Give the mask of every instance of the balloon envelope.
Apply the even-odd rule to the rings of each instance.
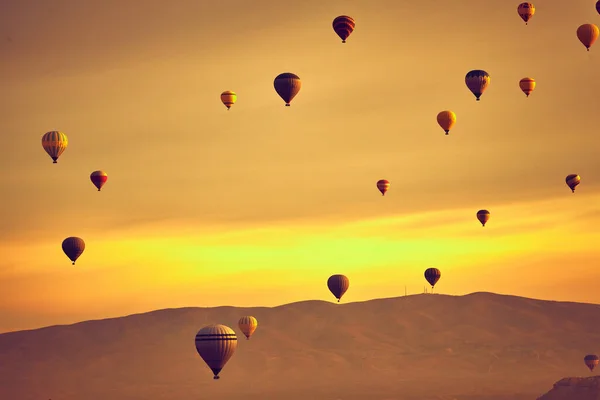
[[[98,170],[91,173],[90,178],[93,184],[94,184],[97,188],[99,192],[105,183],[106,183],[107,179],[107,174],[100,170]]]
[[[585,24],[580,26],[577,30],[577,36],[580,41],[586,48],[589,51],[590,48],[598,38],[600,31],[596,25],[592,24]]]
[[[481,96],[489,85],[490,81],[490,76],[486,71],[482,70],[472,70],[467,73],[465,77],[465,82],[468,88],[475,96],[477,101],[479,101]]]
[[[446,111],[441,111],[437,116],[437,121],[441,128],[445,131],[446,135],[447,135],[454,125],[456,121],[456,117],[455,113],[449,110],[444,110]]]
[[[596,366],[598,366],[600,359],[597,355],[587,355],[584,357],[584,361],[586,365],[590,370],[591,371],[593,371]]]
[[[536,84],[535,80],[532,78],[526,77],[522,79],[521,79],[519,83],[519,86],[524,93],[528,97],[532,92],[535,88]]]
[[[213,379],[219,379],[219,374],[229,360],[234,354],[237,347],[237,338],[235,332],[230,328],[224,325],[217,324],[207,326],[199,330],[195,338],[195,345],[198,353],[212,371],[214,375]]]
[[[258,323],[256,318],[252,316],[242,316],[238,322],[238,325],[243,334],[245,335],[247,339],[249,339],[257,328]]]
[[[354,19],[348,16],[341,15],[335,18],[332,24],[334,30],[338,36],[342,39],[342,43],[346,43],[346,40],[350,35],[353,31],[355,27],[355,23]]]
[[[377,181],[377,186],[378,190],[382,193],[383,197],[388,190],[390,186],[390,182],[384,179]]]
[[[75,261],[78,259],[85,249],[85,243],[82,238],[76,237],[69,237],[64,239],[62,243],[62,247],[63,251],[68,257],[72,261],[72,265],[75,265]]]
[[[573,194],[575,191],[576,186],[580,184],[581,180],[580,176],[576,174],[569,174],[565,179],[567,186],[572,190]]]
[[[425,271],[424,276],[427,281],[432,287],[432,289],[439,280],[441,276],[441,273],[439,269],[435,268],[429,268]]]
[[[487,210],[479,210],[476,215],[480,223],[485,227],[485,225],[489,220],[490,216],[490,212]]]
[[[44,149],[47,153],[52,159],[53,163],[57,163],[57,161],[61,154],[65,151],[68,146],[68,140],[67,136],[63,133],[58,131],[52,131],[45,133],[42,137],[42,145]]]
[[[533,16],[535,12],[535,8],[533,4],[528,2],[520,3],[517,9],[519,15],[527,25],[528,22]]]
[[[339,303],[341,298],[349,288],[349,280],[346,276],[339,274],[330,276],[327,282],[327,285],[332,294],[337,298]]]
[[[275,78],[274,83],[274,87],[279,96],[286,102],[285,106],[290,106],[290,103],[293,99],[299,92],[301,87],[301,83],[300,78],[296,75],[292,73],[282,73]]]
[[[237,96],[235,92],[231,91],[224,91],[220,96],[222,102],[227,108],[228,111],[232,105],[236,102],[237,98]]]

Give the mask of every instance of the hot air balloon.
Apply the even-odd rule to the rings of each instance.
[[[244,316],[243,318],[242,316],[238,322],[238,325],[243,334],[246,336],[246,337],[248,341],[250,337],[253,334],[257,327],[258,323],[256,318],[252,316]]]
[[[235,92],[231,91],[224,91],[220,96],[222,102],[227,108],[228,111],[232,105],[236,102],[237,98],[237,96]]]
[[[91,173],[90,178],[93,184],[97,187],[98,191],[101,191],[101,189],[106,182],[107,180],[107,174],[100,170],[98,170]]]
[[[355,23],[354,19],[348,16],[343,15],[336,17],[333,21],[333,28],[336,34],[342,39],[342,43],[346,43],[346,40],[353,31],[355,27]]]
[[[390,186],[390,182],[384,179],[377,181],[377,186],[378,190],[382,193],[383,196],[385,196],[385,194],[388,190]]]
[[[282,73],[275,78],[274,83],[274,87],[279,96],[286,102],[285,106],[290,106],[290,103],[295,96],[297,95],[301,88],[301,83],[300,78],[296,75],[292,73]]]
[[[477,218],[484,228],[490,217],[490,212],[487,210],[479,210],[476,215],[478,217]]]
[[[68,140],[67,136],[63,133],[58,131],[51,131],[46,133],[42,137],[42,145],[44,149],[52,159],[53,163],[57,163],[57,160],[60,156],[66,149],[68,145]]]
[[[85,249],[85,243],[82,238],[74,237],[69,237],[64,239],[62,243],[62,247],[63,251],[68,257],[72,261],[72,265],[75,265],[75,261],[79,258]]]
[[[598,366],[600,359],[597,355],[587,355],[584,357],[584,361],[586,365],[590,370],[591,371],[593,371],[596,366]]]
[[[465,82],[470,91],[475,95],[477,101],[479,101],[481,96],[489,85],[490,81],[490,76],[486,71],[480,70],[472,70],[467,73],[465,78]]]
[[[432,288],[432,291],[435,285],[441,277],[441,273],[439,269],[435,268],[428,268],[425,272],[424,274],[425,278]]]
[[[519,5],[517,9],[519,15],[527,25],[528,21],[532,18],[535,12],[535,8],[533,4],[531,3],[526,2],[519,4]]]
[[[349,279],[343,275],[338,274],[330,276],[327,282],[327,285],[332,294],[337,298],[339,303],[341,298],[349,288]]]
[[[580,184],[581,180],[580,176],[576,174],[570,174],[565,178],[566,183],[572,191],[574,194],[576,186]]]
[[[580,26],[577,30],[577,36],[581,43],[586,47],[588,52],[590,48],[598,38],[600,31],[596,25],[592,24],[585,24]]]
[[[213,379],[219,379],[219,374],[229,360],[234,354],[237,347],[237,338],[235,333],[230,327],[218,324],[207,326],[199,330],[195,338],[195,345],[198,353],[212,371],[214,375]]]
[[[441,128],[445,131],[446,135],[447,135],[454,125],[456,121],[456,116],[454,112],[447,110],[443,111],[441,111],[437,116],[437,121]]]
[[[524,93],[528,97],[532,92],[535,88],[536,84],[535,80],[532,78],[526,77],[522,79],[521,79],[519,83],[519,86]]]
[[[600,0],[598,0],[596,3],[596,9],[599,14],[600,14]]]

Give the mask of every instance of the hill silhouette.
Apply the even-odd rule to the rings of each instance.
[[[537,398],[561,377],[586,374],[583,355],[600,350],[600,305],[546,301],[486,293],[474,293],[462,296],[424,294],[344,304],[320,301],[305,301],[271,308],[263,307],[250,308],[232,307],[168,309],[116,318],[82,322],[76,324],[0,334],[0,398],[26,400],[40,399],[69,400],[203,399],[215,396],[222,400],[286,399],[343,400],[437,399],[451,400],[487,399],[491,400]],[[238,350],[216,381],[194,348],[194,336],[200,328],[211,323],[222,323],[235,329],[239,339]],[[249,342],[245,340],[236,325],[241,315],[253,315],[259,320],[259,327]]]
[[[550,391],[544,395],[538,398],[538,400],[570,400],[574,399],[581,400],[596,400],[600,398],[600,376],[592,376],[594,377],[578,378],[565,378],[555,383]]]

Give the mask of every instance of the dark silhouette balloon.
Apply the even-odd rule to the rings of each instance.
[[[532,18],[535,12],[535,8],[533,4],[528,2],[520,3],[517,10],[519,15],[527,25],[528,21]]]
[[[63,251],[68,257],[72,261],[72,265],[75,265],[75,261],[78,259],[85,249],[85,243],[82,238],[74,237],[67,237],[62,243],[62,247]]]
[[[478,217],[477,218],[482,225],[484,228],[485,226],[485,225],[488,221],[490,217],[490,212],[487,210],[479,210],[476,215]]]
[[[569,174],[565,179],[566,183],[573,193],[575,192],[575,188],[580,184],[581,180],[580,176],[576,174]]]
[[[596,366],[600,363],[600,358],[596,355],[587,355],[584,357],[584,361],[586,365],[590,370],[591,371],[593,371]]]
[[[432,288],[433,289],[435,285],[439,280],[441,276],[441,273],[439,269],[435,268],[428,268],[425,272],[424,274],[425,278]]]
[[[219,379],[219,374],[229,360],[234,354],[237,347],[237,338],[235,333],[230,327],[218,324],[207,326],[199,330],[195,338],[195,345],[198,353],[212,371],[214,375],[212,379]]]
[[[100,170],[98,170],[91,173],[90,178],[93,184],[97,187],[98,191],[101,191],[101,189],[106,182],[108,177],[106,173]]]
[[[490,78],[489,74],[485,71],[481,70],[472,70],[467,73],[465,77],[465,82],[468,88],[475,96],[477,101],[479,101],[481,96],[488,87],[490,82]]]
[[[384,179],[377,181],[377,186],[378,190],[382,193],[383,196],[385,196],[385,194],[388,190],[390,186],[390,182]]]
[[[285,106],[290,106],[290,103],[293,99],[299,92],[301,88],[301,83],[300,78],[296,75],[292,73],[282,73],[275,78],[274,83],[274,87],[279,96],[286,102]]]
[[[354,19],[348,16],[337,16],[333,21],[333,28],[337,35],[342,39],[342,43],[346,43],[346,40],[350,35],[353,31],[355,27],[355,23]]]
[[[338,275],[333,275],[327,280],[327,285],[332,294],[337,298],[339,303],[341,298],[349,288],[349,280],[345,275],[336,274]]]

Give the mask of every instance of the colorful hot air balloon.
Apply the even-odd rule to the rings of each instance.
[[[301,88],[301,83],[300,78],[296,75],[292,73],[282,73],[275,78],[274,83],[274,87],[279,96],[286,102],[285,106],[290,106],[290,103],[295,96],[297,95]]]
[[[484,228],[485,226],[485,224],[489,221],[490,217],[490,212],[487,210],[479,210],[476,215],[478,217],[477,218],[482,225]]]
[[[577,30],[577,36],[581,43],[586,47],[588,52],[590,48],[598,38],[600,31],[596,25],[592,24],[585,24],[580,26]]]
[[[586,366],[591,370],[589,371],[593,371],[596,366],[600,363],[600,358],[596,355],[586,355],[584,358],[584,362]]]
[[[570,174],[565,178],[566,183],[572,191],[574,194],[576,186],[580,184],[581,180],[580,176],[576,174]]]
[[[244,316],[243,318],[242,316],[238,322],[238,325],[243,334],[246,336],[246,337],[248,341],[250,337],[253,334],[257,327],[258,323],[256,318],[252,316]]]
[[[52,159],[53,163],[57,163],[57,160],[60,156],[66,149],[68,145],[68,140],[67,136],[63,133],[58,131],[51,131],[46,133],[42,137],[42,145],[44,149]]]
[[[377,186],[378,190],[382,193],[383,196],[385,196],[385,194],[388,190],[390,186],[390,182],[384,179],[377,181]]]
[[[519,83],[519,86],[524,93],[528,97],[532,92],[535,88],[536,84],[535,80],[532,78],[526,77],[522,79],[521,79]]]
[[[232,105],[236,102],[237,98],[237,96],[235,92],[231,91],[224,91],[220,96],[222,102],[227,108],[228,111]]]
[[[98,191],[101,191],[101,189],[106,182],[107,180],[107,174],[100,170],[98,170],[91,173],[90,178],[93,184],[97,187]]]
[[[441,276],[441,273],[439,269],[435,268],[428,268],[425,272],[424,274],[425,278],[432,288],[432,291],[435,285],[439,280]]]
[[[355,23],[354,19],[348,16],[343,15],[336,17],[333,21],[333,28],[336,34],[342,39],[342,43],[346,43],[346,40],[353,31],[355,27]]]
[[[447,135],[454,125],[456,121],[456,116],[454,112],[447,110],[443,111],[441,111],[437,116],[437,121],[441,128],[445,131],[446,135]]]
[[[479,101],[481,96],[489,85],[490,81],[490,76],[486,71],[480,70],[472,70],[467,73],[465,78],[465,82],[468,88],[475,96],[477,101]]]
[[[72,261],[72,265],[75,265],[75,261],[79,258],[85,249],[85,243],[82,238],[74,237],[69,237],[64,239],[62,243],[62,250],[68,257]]]
[[[527,25],[528,21],[532,18],[535,12],[535,8],[533,4],[531,3],[526,2],[519,4],[519,5],[517,9],[519,15]]]
[[[198,353],[212,371],[214,375],[213,379],[219,379],[219,374],[229,360],[234,354],[237,347],[237,338],[235,333],[230,327],[218,324],[207,326],[199,330],[195,338],[195,345]]]
[[[349,279],[343,275],[338,274],[330,276],[327,282],[327,285],[332,294],[337,298],[339,303],[341,298],[349,288]]]

